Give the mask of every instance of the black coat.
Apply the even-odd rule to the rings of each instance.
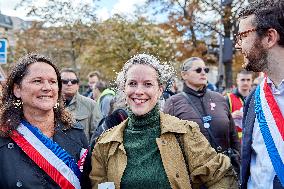
[[[21,148],[10,138],[0,138],[0,188],[3,189],[23,188],[26,189],[59,189],[60,187],[54,182],[50,176],[49,176],[23,152]],[[88,143],[82,127],[83,126],[75,124],[73,128],[66,130],[61,130],[59,125],[53,138],[56,143],[64,149],[73,157],[76,162],[79,160],[81,148],[88,148]],[[80,180],[82,188],[89,188],[89,177],[88,179],[89,170],[83,174],[81,180]],[[90,167],[90,157],[87,157],[84,167],[84,169]]]

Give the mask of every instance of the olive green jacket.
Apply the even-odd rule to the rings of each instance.
[[[91,137],[97,126],[102,117],[95,101],[91,99],[81,95],[77,92],[67,107],[68,111],[70,111],[70,112],[76,121],[80,123],[83,127],[88,141],[90,142]]]
[[[174,189],[185,189],[196,188],[203,183],[210,189],[232,189],[237,188],[237,183],[228,157],[222,154],[217,154],[215,150],[210,145],[205,137],[201,133],[198,126],[195,122],[182,120],[164,113],[160,113],[161,125],[161,137],[156,139],[164,167],[171,186]],[[98,188],[98,184],[105,182],[114,182],[116,189],[119,189],[122,176],[127,164],[127,155],[123,145],[123,132],[127,124],[127,120],[121,123],[121,124],[106,132],[99,138],[92,153],[92,170],[90,174],[90,177],[93,189]],[[187,164],[188,164],[192,186],[190,183],[189,176],[182,152],[178,142],[177,141],[175,133],[179,135],[184,148],[184,152],[188,160]]]

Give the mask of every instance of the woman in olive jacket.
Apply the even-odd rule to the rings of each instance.
[[[169,71],[166,66],[160,65],[158,60],[152,56],[143,54],[139,54],[130,59],[125,65],[118,77],[119,86],[124,90],[128,107],[129,118],[119,125],[104,133],[98,140],[92,153],[92,169],[90,176],[92,187],[94,189],[98,188],[98,185],[106,185],[110,184],[114,185],[116,189],[145,188],[159,188],[164,189],[171,188],[175,189],[194,188],[199,185],[204,184],[211,189],[216,188],[220,189],[237,188],[236,178],[235,178],[229,158],[221,154],[217,154],[205,138],[200,132],[197,124],[189,121],[183,121],[172,116],[161,113],[157,103],[162,93],[162,86],[163,82],[168,80],[167,75]]]

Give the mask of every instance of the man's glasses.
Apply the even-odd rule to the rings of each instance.
[[[202,68],[203,67],[199,67],[191,71],[195,71],[197,73],[201,73],[203,69],[205,73],[209,73],[210,69],[208,67]]]
[[[241,41],[242,43],[243,38],[247,37],[249,33],[257,31],[257,29],[255,28],[251,29],[250,29],[243,32],[241,32],[235,35],[235,43],[240,46],[241,46]]]
[[[70,82],[72,83],[70,84],[78,84],[79,80],[77,79],[62,79],[62,81],[61,79],[62,83],[66,85]]]

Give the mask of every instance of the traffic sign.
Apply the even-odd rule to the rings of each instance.
[[[7,44],[8,44],[6,39],[0,39],[0,64],[6,64],[7,62]]]

